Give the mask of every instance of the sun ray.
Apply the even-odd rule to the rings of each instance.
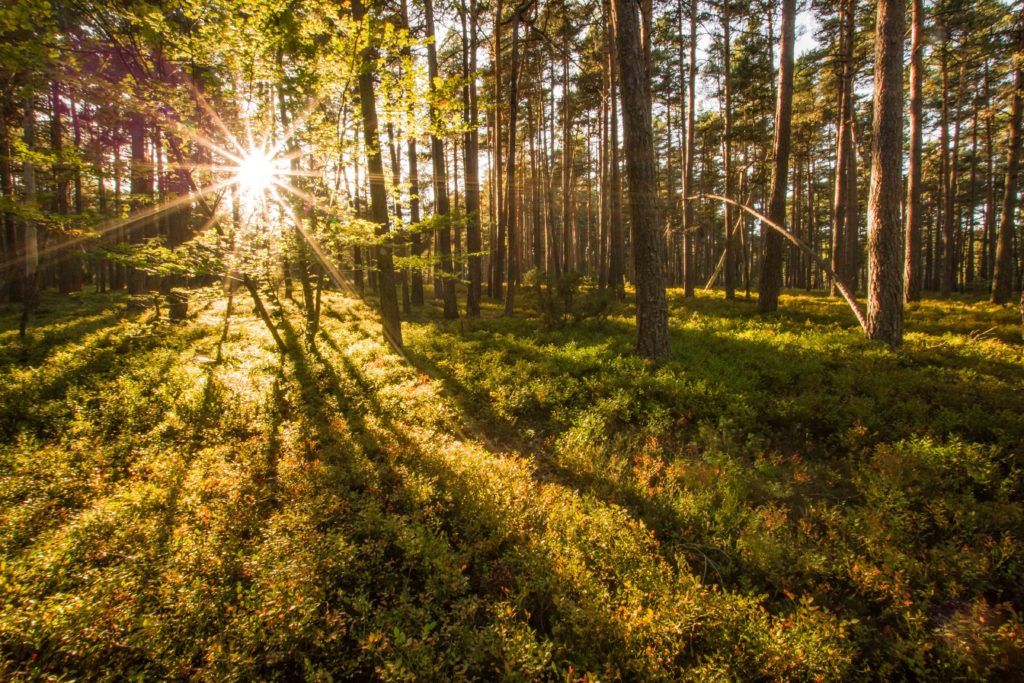
[[[193,192],[143,208],[122,218],[111,219],[103,222],[96,226],[89,232],[74,236],[69,239],[49,244],[38,250],[38,257],[41,261],[46,257],[65,251],[69,248],[81,245],[113,232],[114,230],[154,218],[164,213],[190,204],[196,200],[198,195],[207,195],[230,185],[230,180],[222,180],[209,186],[202,188],[199,193]],[[24,261],[25,256],[20,256],[2,263],[1,268],[6,269],[14,267]]]

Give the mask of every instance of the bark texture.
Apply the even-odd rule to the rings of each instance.
[[[879,0],[877,12],[875,82],[871,181],[868,206],[869,214],[868,255],[869,259],[867,337],[895,346],[902,342],[903,313],[902,251],[901,247],[902,225],[901,201],[902,187],[902,120],[903,98],[902,83],[904,20],[904,0]]]
[[[650,79],[645,63],[638,18],[639,5],[635,0],[613,0],[613,18],[618,48],[629,196],[632,221],[636,285],[638,338],[637,349],[641,356],[654,359],[666,357],[670,352],[667,304],[663,267],[663,246],[658,234],[657,217],[657,190],[653,142]]]
[[[780,38],[780,64],[774,144],[775,158],[771,182],[769,216],[777,224],[785,226],[786,212],[787,182],[790,150],[794,68],[795,14],[795,0],[783,0],[782,27]],[[763,314],[777,310],[782,280],[782,235],[764,224],[762,228],[763,256],[759,292],[759,309]]]

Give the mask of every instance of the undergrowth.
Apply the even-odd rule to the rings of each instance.
[[[259,319],[238,302],[223,343],[224,299],[213,301],[186,324],[169,325],[106,295],[46,301],[28,342],[17,341],[17,311],[0,309],[0,676],[13,679],[388,680],[838,680],[892,678],[982,679],[1013,676],[1024,663],[1021,445],[1024,441],[1024,365],[1011,314],[983,303],[925,303],[910,309],[908,343],[895,353],[864,341],[835,302],[814,296],[785,297],[779,315],[758,319],[749,304],[708,296],[672,303],[673,359],[658,366],[633,358],[631,309],[609,302],[606,318],[552,326],[537,316],[502,317],[489,305],[482,319],[450,323],[430,308],[406,326],[407,358],[385,347],[367,305],[328,294],[322,333],[311,348],[303,344],[299,309],[284,301],[280,330],[291,351],[282,358]]]

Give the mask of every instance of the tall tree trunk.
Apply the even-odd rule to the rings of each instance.
[[[63,161],[63,122],[62,118],[63,104],[60,94],[60,86],[56,81],[51,83],[50,101],[51,108],[50,131],[51,151],[54,156],[52,210],[55,215],[62,218],[69,214],[69,193],[68,170]],[[51,262],[56,271],[56,275],[59,291],[64,295],[74,290],[70,250],[67,235],[59,234],[55,240],[60,246],[55,251],[56,257]]]
[[[153,192],[152,166],[149,161],[147,147],[145,121],[141,114],[131,114],[129,121],[131,144],[131,207],[133,212],[141,211],[151,203]],[[145,272],[134,268],[128,268],[128,289],[130,294],[137,295],[145,290]],[[133,244],[142,243],[144,227],[148,219],[141,223],[129,227],[129,242]]]
[[[848,179],[850,165],[848,157],[854,153],[852,134],[852,111],[853,105],[852,80],[852,64],[853,58],[852,33],[849,29],[855,14],[855,2],[848,0],[841,5],[840,14],[839,56],[841,63],[841,71],[839,81],[839,107],[837,129],[836,156],[833,213],[832,268],[845,284],[849,284],[850,277],[848,248],[849,244],[848,231],[856,229],[856,225],[852,225],[847,214],[850,204],[848,196],[851,184]],[[839,296],[839,292],[834,282],[831,289],[832,296]]]
[[[621,73],[622,100],[633,237],[632,241],[636,272],[638,342],[637,349],[641,356],[654,359],[666,357],[671,353],[668,325],[668,316],[661,241],[658,234],[656,203],[656,172],[653,143],[650,75],[645,67],[636,0],[613,0],[613,18],[616,35]]]
[[[492,142],[495,160],[492,172],[493,177],[495,221],[492,230],[489,287],[489,296],[494,299],[501,299],[505,264],[505,236],[499,231],[503,206],[505,201],[501,177],[503,163],[502,116],[501,106],[493,108],[493,127]],[[502,47],[502,28],[503,0],[496,0],[494,14],[494,102],[501,102],[503,76]]]
[[[22,240],[24,265],[21,289],[22,311],[19,327],[19,337],[25,338],[28,320],[35,308],[38,292],[39,247],[38,230],[33,218],[27,216],[23,221],[23,236]],[[22,179],[25,207],[35,208],[37,187],[36,180],[36,171],[34,163],[29,156],[23,164]],[[35,108],[34,97],[31,93],[25,97],[23,136],[26,150],[32,152],[35,148]]]
[[[563,44],[562,77],[562,162],[561,178],[562,194],[561,233],[562,242],[563,272],[569,273],[575,270],[573,255],[573,195],[571,191],[573,164],[572,124],[572,103],[568,73],[568,51],[572,46]]]
[[[902,186],[902,125],[903,93],[902,86],[904,19],[905,9],[903,0],[879,0],[877,13],[874,112],[872,143],[872,170],[869,200],[869,271],[867,325],[867,337],[895,346],[901,344],[903,331],[902,228],[901,190]]]
[[[725,195],[735,200],[732,167],[732,147],[731,54],[730,0],[722,0],[724,105],[723,120],[724,124],[723,137],[724,150],[723,171],[725,178]],[[725,204],[725,220],[724,259],[726,299],[734,299],[736,285],[738,248],[733,227],[733,213],[731,205]]]
[[[695,123],[695,97],[697,65],[696,61],[697,21],[698,0],[691,0],[689,23],[689,47],[687,101],[687,117],[683,191],[684,214],[683,251],[683,266],[684,296],[693,297],[696,277],[694,255],[695,229],[693,211],[693,204],[689,198],[692,193],[694,157]]]
[[[969,211],[966,267],[964,273],[964,281],[967,288],[973,290],[976,268],[976,253],[975,249],[976,235],[977,173],[978,135],[978,112],[976,107],[972,117],[970,180],[969,181]]]
[[[359,70],[358,87],[368,169],[372,220],[377,226],[377,235],[383,237],[389,234],[387,198],[380,144],[374,85],[374,70],[376,66],[376,50],[372,47],[373,25],[371,21],[368,28],[371,39],[361,51],[360,60],[363,67]],[[391,344],[397,348],[403,347],[400,317],[396,293],[391,246],[386,243],[377,246],[377,264],[379,272],[379,293],[384,335]],[[353,19],[361,22],[365,16],[362,0],[352,0]]]
[[[948,296],[950,292],[946,278],[946,253],[952,250],[951,235],[946,234],[947,218],[951,218],[946,206],[951,206],[951,199],[949,195],[950,182],[949,141],[950,98],[949,91],[949,48],[951,29],[947,26],[943,31],[943,37],[940,47],[941,90],[939,170],[939,189],[942,198],[938,209],[940,217],[935,226],[934,283],[933,287],[943,296]]]
[[[772,174],[768,217],[773,221],[784,226],[786,215],[786,196],[790,148],[794,68],[795,0],[783,0],[780,42],[780,59],[779,80],[775,121],[774,152],[775,159]],[[782,282],[782,235],[764,225],[762,231],[763,255],[759,292],[759,309],[763,314],[777,310],[779,294]]]
[[[459,316],[455,294],[454,264],[452,257],[450,214],[447,177],[444,153],[444,143],[434,130],[431,135],[431,149],[435,214],[441,217],[441,224],[437,231],[438,239],[438,252],[442,277],[442,294],[445,318],[453,319]],[[439,117],[434,105],[435,89],[435,82],[438,77],[438,68],[433,8],[433,0],[425,0],[424,6],[428,44],[427,48],[428,62],[428,73],[431,91],[430,120],[435,127],[439,124]]]
[[[994,162],[992,116],[986,116],[986,198],[984,231],[985,235],[985,246],[982,264],[982,279],[988,280],[993,272],[996,247],[996,226],[995,215],[996,197],[995,192],[996,178],[994,170]],[[989,84],[989,69],[987,59],[985,65],[985,79],[984,94],[985,102],[990,105]]]
[[[8,124],[8,118],[14,111],[13,93],[5,87],[0,102],[0,165],[0,192],[5,202],[2,211],[2,239],[4,248],[0,255],[3,262],[3,269],[0,273],[0,283],[4,287],[0,294],[0,302],[20,301],[21,272],[19,267],[21,246],[14,214],[11,209],[14,205],[14,183],[11,156],[12,149],[11,130]]]
[[[912,0],[911,66],[910,71],[910,153],[908,175],[905,274],[905,297],[907,302],[920,300],[922,286],[921,275],[921,242],[922,220],[921,188],[922,184],[922,143],[923,81],[924,15],[923,0]]]
[[[1017,29],[1018,34],[1014,84],[1011,94],[1011,115],[1008,125],[1007,160],[1006,165],[1002,211],[999,224],[993,277],[992,302],[1001,304],[1009,300],[1013,284],[1013,247],[1014,215],[1016,208],[1017,175],[1021,150],[1021,135],[1022,101],[1024,97],[1024,12],[1020,12]]]
[[[613,46],[609,51],[611,82],[610,96],[611,101],[610,174],[610,206],[609,287],[618,298],[624,298],[624,279],[625,273],[622,214],[621,202],[622,196],[619,158],[619,130],[618,109],[619,101],[617,92],[619,76],[617,47]]]
[[[410,199],[410,222],[415,226],[420,222],[419,181],[417,140],[411,136],[407,142],[408,176]],[[410,277],[410,297],[412,305],[420,306],[424,305],[423,274],[423,268],[417,263],[411,270]],[[409,238],[409,249],[412,256],[419,257],[423,255],[423,247],[420,229],[414,229]],[[411,31],[409,22],[407,0],[402,0],[400,6],[402,26]],[[403,53],[411,58],[412,54],[410,48],[403,48]]]
[[[471,316],[479,316],[482,291],[482,279],[480,210],[479,147],[478,124],[478,108],[476,84],[477,54],[477,0],[470,0],[469,13],[469,46],[464,46],[464,75],[468,82],[463,91],[468,129],[465,134],[464,149],[466,218],[469,284],[467,294],[467,314]],[[468,61],[465,57],[468,50]]]
[[[516,185],[516,145],[518,105],[519,34],[520,10],[518,9],[513,17],[509,93],[508,151],[507,158],[505,205],[501,220],[506,227],[508,238],[508,277],[504,311],[507,316],[513,315],[515,294],[519,276],[519,257],[517,244]]]
[[[944,258],[941,286],[941,296],[948,297],[954,289],[957,271],[956,264],[958,252],[956,234],[956,203],[958,191],[958,180],[960,147],[961,113],[965,84],[965,65],[961,62],[953,124],[954,129],[952,146],[948,166],[949,170],[946,181],[944,220],[943,231],[946,248]]]

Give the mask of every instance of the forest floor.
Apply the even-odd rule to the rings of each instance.
[[[536,314],[505,318],[490,304],[478,320],[444,321],[433,303],[405,323],[406,358],[385,347],[369,306],[334,293],[325,294],[323,329],[312,348],[303,344],[299,309],[287,301],[277,309],[289,353],[282,355],[240,291],[225,335],[225,298],[197,291],[188,323],[172,325],[112,294],[45,298],[26,342],[17,339],[17,309],[0,307],[0,679],[389,680],[704,680],[981,679],[1017,677],[1024,666],[1024,364],[1019,321],[1013,309],[963,299],[910,306],[906,344],[896,352],[865,341],[842,302],[815,295],[783,296],[780,314],[759,318],[754,304],[709,293],[688,301],[671,292],[672,360],[656,366],[631,356],[635,328],[630,305],[618,305],[607,318],[547,328]]]

